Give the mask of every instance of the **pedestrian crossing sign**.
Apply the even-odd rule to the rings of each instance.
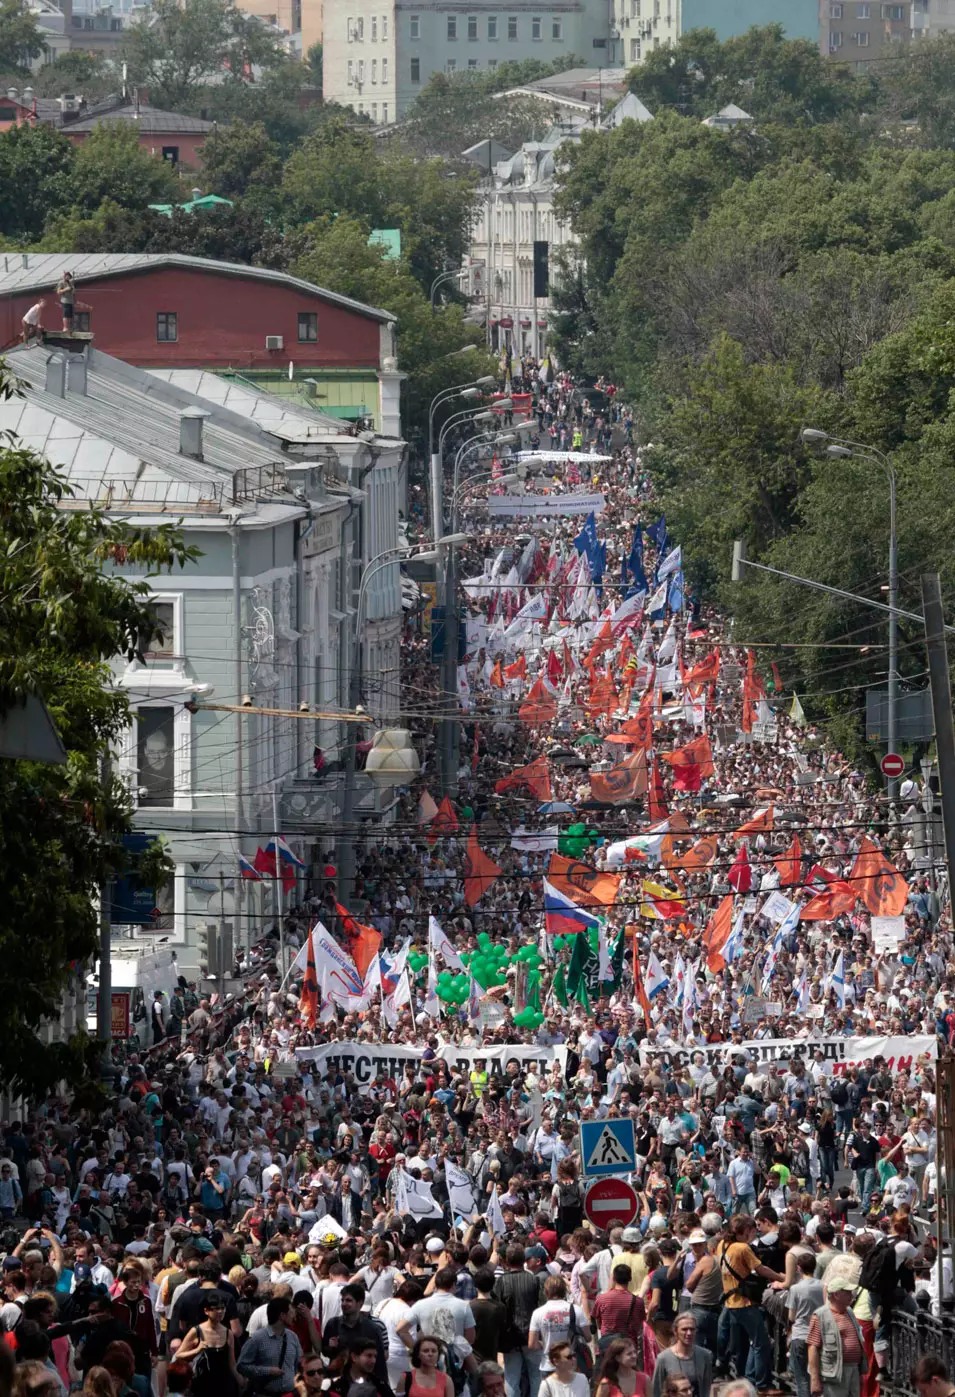
[[[636,1170],[635,1143],[633,1122],[628,1118],[580,1122],[580,1155],[582,1163],[582,1176],[587,1177],[597,1177],[626,1174]]]

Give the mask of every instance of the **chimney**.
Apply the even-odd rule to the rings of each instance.
[[[59,354],[51,354],[46,361],[46,393],[63,398],[65,394],[65,387],[66,365],[63,356]]]
[[[182,411],[179,416],[180,428],[180,454],[197,461],[203,461],[203,422],[210,414],[199,407],[190,407]]]
[[[67,361],[67,387],[69,392],[87,396],[87,362],[84,354],[69,354]]]
[[[7,98],[15,102],[19,102],[19,91],[16,87],[10,86],[6,91]]]

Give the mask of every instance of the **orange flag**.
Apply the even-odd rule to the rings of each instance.
[[[734,832],[733,839],[740,839],[761,832],[773,831],[774,827],[774,805],[770,805],[759,810],[746,822]]]
[[[551,780],[549,767],[546,757],[542,755],[530,764],[515,770],[509,775],[495,782],[495,792],[500,794],[512,789],[526,788],[541,801],[546,801],[552,798]]]
[[[634,935],[633,942],[633,968],[634,996],[642,1009],[648,1029],[652,1023],[650,1002],[648,997],[638,959],[637,946],[637,939]]]
[[[800,909],[800,920],[832,920],[842,914],[852,911],[858,899],[857,890],[842,880],[836,880],[827,886],[826,891],[814,897]]]
[[[313,938],[309,931],[306,968],[299,1000],[299,1010],[304,1022],[309,1029],[314,1028],[318,1016],[319,996]]]
[[[501,661],[498,659],[495,663],[488,681],[490,686],[498,688],[503,688],[505,683]]]
[[[503,668],[503,675],[506,680],[510,681],[519,679],[523,680],[526,676],[526,659],[522,652],[517,661],[512,664]]]
[[[459,827],[459,822],[449,797],[445,796],[440,803],[437,813],[431,823],[427,838],[429,843],[433,844],[440,835],[447,835],[456,832]]]
[[[591,667],[603,653],[612,648],[613,644],[611,623],[608,619],[604,624],[599,634],[592,644],[583,662],[585,668]]]
[[[741,731],[750,732],[757,715],[757,704],[759,700],[765,697],[765,690],[762,679],[756,670],[756,658],[755,653],[751,648],[747,653],[747,664],[743,687],[743,700],[741,725]]]
[[[703,945],[707,952],[707,966],[711,973],[718,973],[726,966],[721,953],[732,931],[734,898],[731,894],[723,898],[707,925],[702,938]]]
[[[647,778],[646,755],[645,751],[638,751],[605,773],[595,773],[590,776],[591,795],[594,799],[609,804],[619,804],[645,794],[647,789]]]
[[[710,739],[705,734],[673,752],[660,754],[674,769],[674,790],[693,792],[699,791],[703,781],[713,776],[714,768]]]
[[[637,714],[623,724],[622,732],[634,739],[634,745],[641,747],[645,751],[650,749],[653,744],[653,723],[652,700],[646,695],[641,701]]]
[[[611,714],[619,707],[619,697],[611,674],[608,668],[599,678],[594,673],[591,683],[590,693],[587,703],[588,712],[592,718],[602,713]]]
[[[869,837],[865,835],[848,879],[871,914],[882,916],[897,916],[903,913],[909,894],[909,886],[898,871]]]
[[[519,708],[519,718],[530,726],[543,726],[553,721],[557,712],[557,702],[544,683],[543,679],[539,677],[532,686],[525,701]]]
[[[682,868],[687,872],[700,871],[710,867],[715,861],[718,850],[718,837],[714,835],[708,835],[703,837],[687,851],[679,861]]]
[[[684,684],[706,684],[718,678],[720,666],[720,651],[718,648],[699,662],[684,674],[683,679]]]
[[[336,902],[336,911],[341,921],[347,949],[353,960],[363,980],[370,965],[379,951],[382,939],[380,933],[374,928],[360,923],[340,904]]]
[[[501,868],[488,856],[482,851],[478,843],[476,832],[472,828],[468,841],[465,864],[464,891],[465,900],[468,906],[473,908],[492,885],[501,872]]]
[[[547,875],[548,882],[580,906],[589,907],[611,906],[615,900],[622,880],[620,876],[598,871],[590,865],[555,853],[550,858]]]
[[[658,765],[655,761],[651,769],[648,791],[648,811],[651,822],[655,823],[667,818],[668,813],[665,801],[665,792]]]
[[[780,887],[794,886],[802,883],[802,847],[797,833],[794,837],[791,844],[784,854],[775,860],[775,865],[780,877]]]

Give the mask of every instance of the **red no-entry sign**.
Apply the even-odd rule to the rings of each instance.
[[[882,773],[888,778],[893,779],[900,777],[904,771],[905,767],[904,759],[898,754],[890,752],[885,755],[882,759],[880,765]]]
[[[584,1210],[587,1218],[597,1227],[604,1231],[615,1225],[626,1226],[634,1221],[638,1212],[638,1200],[634,1189],[624,1180],[611,1177],[598,1180],[589,1189],[585,1199]]]

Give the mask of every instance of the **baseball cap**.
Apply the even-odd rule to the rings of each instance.
[[[688,1235],[687,1242],[690,1244],[706,1244],[709,1239],[706,1233],[700,1228],[693,1231]]]
[[[20,1258],[12,1255],[4,1258],[2,1265],[2,1269],[9,1272],[21,1270],[22,1266]],[[89,1270],[88,1266],[86,1269]]]
[[[533,1245],[525,1250],[525,1258],[530,1258],[547,1261],[549,1256],[547,1250],[543,1246],[537,1245]]]
[[[830,1280],[827,1275],[826,1282],[827,1288],[830,1292],[839,1291],[846,1291],[853,1292],[858,1289],[858,1284],[857,1280],[853,1280],[848,1274],[837,1274]]]
[[[799,1125],[798,1130],[805,1135],[811,1135],[812,1131],[812,1128],[809,1123],[804,1121]]]
[[[628,1227],[623,1230],[621,1237],[622,1242],[632,1242],[639,1243],[642,1239],[639,1229],[632,1227]]]
[[[283,1265],[288,1266],[299,1265],[301,1260],[297,1252],[289,1251],[283,1256]]]
[[[425,1247],[426,1251],[432,1255],[439,1255],[445,1248],[445,1243],[439,1237],[432,1237],[426,1242]]]

